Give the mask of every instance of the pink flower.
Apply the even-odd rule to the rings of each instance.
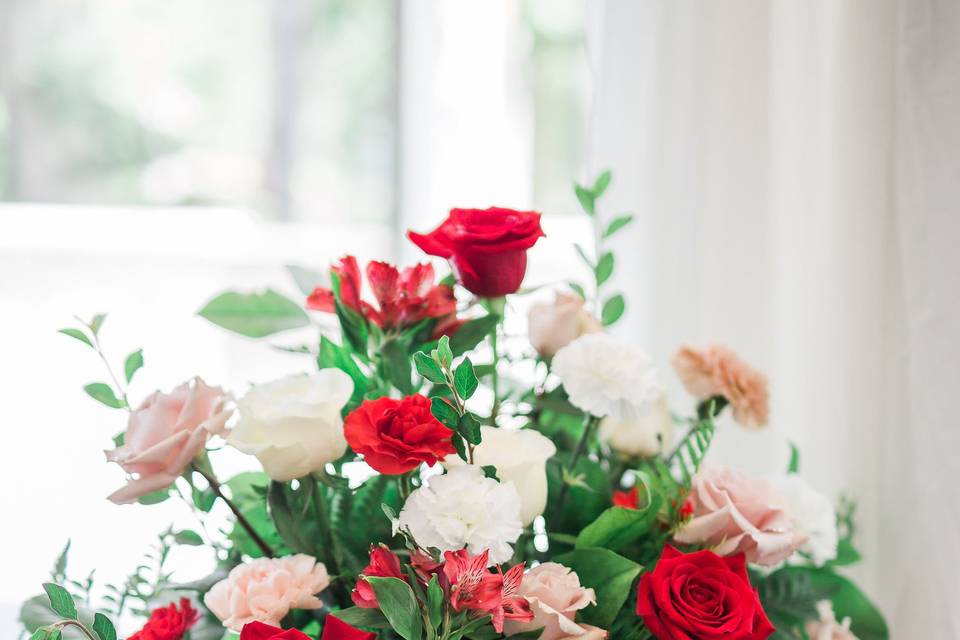
[[[292,609],[319,609],[324,603],[315,595],[324,590],[330,582],[325,566],[314,558],[303,553],[274,559],[261,558],[234,567],[225,579],[215,584],[204,597],[205,604],[223,623],[224,627],[238,631],[246,624],[254,620],[279,627],[281,619]]]
[[[768,394],[768,382],[766,376],[743,361],[732,351],[722,346],[713,345],[702,350],[687,346],[682,347],[673,357],[673,366],[687,390],[701,401],[714,396],[722,396],[730,403],[735,420],[743,426],[758,427],[765,425],[769,417]]]
[[[582,587],[577,574],[561,564],[547,562],[536,567],[524,576],[520,588],[520,594],[528,601],[534,618],[529,621],[508,621],[505,626],[505,631],[508,636],[543,628],[539,640],[557,640],[568,637],[605,637],[605,631],[603,635],[588,636],[589,629],[574,622],[576,612],[588,606],[596,603],[596,595],[593,589]]]
[[[583,633],[565,636],[559,640],[604,640],[609,637],[607,631],[591,625],[579,625]]]
[[[463,549],[455,552],[448,551],[444,552],[443,576],[450,587],[450,604],[455,611],[470,610],[492,615],[492,624],[498,633],[503,633],[505,620],[530,621],[533,617],[528,601],[520,594],[520,588],[523,577],[524,563],[520,563],[503,574],[497,566],[497,574],[487,570],[489,552],[485,551],[477,556],[471,556],[467,549]]]
[[[726,556],[744,552],[749,562],[768,566],[777,564],[788,557],[806,540],[806,536],[794,530],[782,498],[767,480],[752,477],[738,470],[719,467],[701,470],[693,479],[688,501],[692,508],[693,517],[675,534],[675,541],[687,544],[706,544],[718,555]]]
[[[361,576],[356,583],[351,598],[355,605],[362,608],[378,608],[378,603],[374,589],[365,578],[370,577],[393,577],[405,580],[398,556],[382,544],[371,548],[368,565],[361,572]]]
[[[539,302],[533,305],[528,314],[529,334],[530,342],[541,356],[552,356],[558,351],[583,334],[600,331],[602,327],[596,319],[584,309],[585,301],[579,296],[571,293],[557,292],[553,303]]]
[[[120,464],[126,472],[138,476],[129,480],[127,485],[110,495],[109,499],[118,504],[135,502],[141,496],[168,487],[204,448],[210,434],[221,432],[232,411],[225,407],[229,398],[219,387],[209,387],[201,378],[194,378],[166,394],[158,391],[147,397],[137,409],[131,412],[122,445],[113,450],[105,452],[108,460]]]

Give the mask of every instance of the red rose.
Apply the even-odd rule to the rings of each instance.
[[[653,571],[642,575],[638,589],[637,613],[654,636],[660,640],[687,640],[694,638],[701,640],[765,640],[775,631],[763,610],[756,592],[749,582],[744,553],[723,558],[708,550],[685,554],[666,544],[661,558]]]
[[[372,632],[367,632],[360,630],[332,615],[328,615],[324,624],[323,632],[320,640],[376,640],[376,634]]]
[[[165,607],[154,609],[143,628],[129,637],[128,640],[180,640],[184,635],[199,619],[199,612],[192,607],[189,598],[181,598],[179,609],[175,603],[171,603]]]
[[[405,579],[401,569],[400,561],[397,555],[382,545],[371,547],[369,563],[360,573],[362,577],[358,578],[354,589],[351,595],[352,600],[356,606],[363,608],[378,608],[378,603],[374,589],[365,578],[370,577],[391,577]]]
[[[451,439],[453,432],[433,417],[430,410],[430,401],[418,393],[399,400],[386,397],[366,401],[347,416],[344,422],[344,436],[354,451],[363,455],[367,464],[383,474],[398,475],[412,470],[424,462],[431,466],[448,455],[455,452]]]
[[[532,211],[517,211],[510,209],[493,207],[485,210],[473,209],[452,209],[444,223],[428,234],[421,234],[410,231],[407,236],[427,254],[445,258],[450,261],[464,287],[480,297],[500,297],[518,290],[524,278],[527,259],[526,253],[544,234],[540,225],[540,214]]]
[[[286,630],[257,621],[252,621],[243,626],[240,633],[239,640],[313,640],[310,636],[295,628],[291,628]],[[346,639],[350,636],[342,636]]]

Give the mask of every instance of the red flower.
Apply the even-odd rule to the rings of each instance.
[[[502,633],[504,620],[511,619],[528,622],[534,618],[528,601],[518,594],[523,575],[524,564],[520,563],[504,574],[497,568],[498,573],[493,573],[487,570],[488,558],[488,550],[477,556],[472,556],[464,549],[456,552],[445,551],[444,558],[443,574],[450,585],[450,604],[455,611],[470,610],[491,614],[493,627],[498,633]]]
[[[365,577],[391,577],[405,579],[401,569],[400,561],[397,555],[382,544],[378,546],[371,546],[369,563],[361,572],[361,577],[357,581],[351,597],[355,605],[362,608],[377,608],[378,604],[374,590]]]
[[[726,557],[721,557],[708,550],[684,554],[667,544],[653,572],[644,573],[638,587],[637,613],[654,636],[660,640],[688,640],[693,637],[702,640],[766,640],[775,630],[763,610],[756,592],[749,582],[744,554]]]
[[[613,505],[633,509],[638,509],[638,487],[635,486],[627,491],[614,491],[612,501]]]
[[[179,609],[175,603],[171,603],[165,607],[154,609],[143,628],[129,637],[128,640],[180,640],[184,635],[199,619],[199,612],[193,608],[188,598],[180,598]]]
[[[462,285],[479,297],[500,297],[518,290],[525,274],[527,258],[526,253],[544,234],[540,225],[540,213],[493,207],[485,210],[473,209],[452,209],[444,222],[427,235],[409,231],[407,237],[428,254],[445,258],[450,261]]]
[[[257,621],[253,621],[244,625],[240,633],[239,640],[312,640],[310,636],[295,628],[287,629],[287,630]]]
[[[446,285],[434,285],[435,272],[431,264],[420,264],[406,268],[402,272],[388,263],[375,261],[368,263],[366,270],[367,278],[377,304],[373,305],[361,299],[362,279],[356,259],[352,256],[346,256],[331,269],[338,277],[340,285],[340,298],[344,305],[383,329],[400,329],[408,327],[428,318],[440,318],[456,312],[456,301],[451,287]],[[333,291],[319,286],[308,297],[306,305],[308,309],[334,313],[335,309]]]
[[[367,632],[360,630],[332,615],[328,615],[325,622],[322,635],[320,640],[376,640],[376,634],[372,632]]]
[[[432,416],[430,409],[430,401],[419,393],[399,400],[386,397],[366,401],[347,416],[344,422],[344,433],[347,441],[355,452],[363,454],[366,463],[381,473],[392,475],[402,474],[412,470],[424,462],[431,466],[448,455],[456,452],[450,440],[453,432]]]

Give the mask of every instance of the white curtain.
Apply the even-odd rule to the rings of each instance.
[[[634,210],[639,220],[619,239],[620,283],[633,300],[626,327],[664,363],[679,343],[716,341],[728,344],[769,373],[772,381],[774,427],[765,433],[746,433],[729,424],[722,430],[714,457],[769,473],[784,468],[790,439],[802,447],[801,469],[814,485],[831,494],[845,493],[859,501],[859,544],[867,559],[853,574],[888,614],[894,638],[960,638],[960,551],[960,493],[953,471],[960,440],[953,409],[960,386],[960,83],[960,3],[932,0],[739,0],[727,2],[610,0],[590,4],[589,52],[594,78],[591,171],[610,166],[616,174],[608,211]]]

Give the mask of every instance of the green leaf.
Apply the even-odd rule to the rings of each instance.
[[[574,243],[574,248],[581,259],[591,270],[595,270],[595,265],[587,253],[583,246],[578,243]]]
[[[101,640],[117,640],[117,634],[114,625],[106,616],[101,613],[95,613],[94,622],[92,626],[93,630]]]
[[[391,627],[389,623],[382,613],[378,609],[364,608],[354,606],[346,609],[335,611],[330,614],[348,624],[358,627],[362,627],[383,629]]]
[[[576,540],[576,548],[600,547],[617,550],[649,533],[651,524],[655,519],[661,503],[658,494],[644,509],[633,509],[624,507],[614,506],[603,512],[596,520],[581,531]]]
[[[431,400],[431,412],[434,417],[446,426],[452,429],[456,429],[459,425],[460,417],[459,413],[444,398],[434,396]]]
[[[380,349],[380,354],[387,380],[405,396],[413,393],[411,365],[406,346],[396,339],[390,339],[383,343]]]
[[[449,336],[444,335],[438,340],[437,351],[440,365],[444,367],[451,367],[454,355],[451,348]]]
[[[467,447],[464,439],[458,435],[456,435],[451,439],[457,454],[465,462],[469,462],[469,457]]]
[[[421,351],[414,354],[414,362],[418,373],[426,379],[436,384],[446,384],[446,378],[439,364],[429,355]]]
[[[351,398],[351,404],[359,404],[370,387],[370,381],[357,364],[350,351],[334,343],[325,336],[322,336],[317,361],[319,368],[337,368],[348,374],[354,383],[354,392]]]
[[[576,282],[568,282],[568,286],[578,295],[582,298],[586,300],[586,294],[584,289],[582,285]]]
[[[846,617],[851,618],[851,631],[860,640],[889,640],[889,631],[883,616],[874,604],[848,579],[827,569],[818,569],[803,567],[789,567],[781,571],[790,572],[808,572],[814,586],[820,589],[828,589],[832,593],[831,598],[836,618],[841,621]]]
[[[454,386],[459,396],[465,400],[472,397],[477,388],[479,383],[474,371],[471,360],[467,356],[456,369],[454,373]]]
[[[175,533],[174,535],[174,539],[177,544],[189,546],[201,546],[204,544],[201,536],[193,530],[186,529]]]
[[[578,575],[582,585],[594,589],[597,597],[597,605],[580,611],[583,622],[608,629],[632,590],[633,583],[641,571],[640,565],[607,549],[590,548],[577,550],[558,556],[555,561],[574,570]]]
[[[134,375],[144,364],[143,353],[142,348],[129,354],[125,360],[124,366],[125,378],[128,384],[131,381]]]
[[[470,444],[477,445],[481,444],[481,425],[478,419],[472,413],[466,412],[459,420],[457,428],[457,432]]]
[[[224,292],[211,300],[199,311],[198,315],[223,328],[247,337],[260,338],[280,332],[309,325],[309,317],[300,305],[271,289],[264,292],[247,294],[231,291]]]
[[[138,503],[144,505],[151,505],[160,503],[166,501],[169,497],[169,488],[163,489],[146,494],[138,498]]]
[[[312,269],[296,265],[286,265],[286,269],[293,279],[299,289],[304,295],[309,296],[318,287],[325,285],[324,278],[320,272]]]
[[[478,318],[470,320],[463,324],[454,334],[450,340],[450,347],[452,352],[455,357],[473,349],[491,333],[500,321],[500,316],[493,314],[489,314]]]
[[[615,323],[623,315],[625,308],[625,302],[622,294],[618,294],[608,299],[603,305],[601,317],[603,326],[609,326]]]
[[[51,608],[58,614],[67,619],[77,620],[78,617],[76,605],[72,597],[66,589],[59,585],[49,582],[45,582],[43,587],[50,601]]]
[[[605,239],[610,237],[632,222],[634,218],[632,215],[623,215],[615,218],[611,221],[601,236]]]
[[[431,625],[435,629],[441,624],[443,613],[443,591],[439,584],[437,576],[433,575],[427,587],[427,605],[428,617]]]
[[[789,443],[790,449],[790,458],[787,473],[790,474],[797,474],[799,471],[799,450],[795,443],[791,442]]]
[[[858,562],[862,559],[860,552],[855,548],[850,538],[841,538],[838,542],[836,558],[828,562],[828,566],[846,566],[854,564]]]
[[[606,252],[600,258],[594,271],[596,280],[598,286],[601,285],[609,279],[612,274],[614,267],[614,256],[612,252]]]
[[[409,585],[401,579],[390,577],[368,577],[367,580],[374,590],[378,602],[379,608],[389,622],[392,628],[405,640],[420,640],[422,631],[420,608]]]
[[[595,199],[599,198],[604,194],[610,183],[612,178],[612,174],[610,170],[604,170],[597,178],[592,188],[592,192]]]
[[[595,198],[593,193],[589,190],[579,185],[574,185],[575,194],[582,208],[587,215],[593,216],[595,212]]]
[[[500,479],[497,474],[497,468],[493,465],[484,465],[480,468],[483,470],[485,478],[490,478],[495,480],[500,481]]]
[[[29,640],[47,640],[48,636],[48,630],[42,627],[35,630],[30,637]]]
[[[84,386],[84,390],[89,396],[107,406],[113,408],[124,408],[125,404],[122,399],[116,396],[113,389],[105,383],[97,382]]]
[[[88,325],[92,333],[96,336],[101,328],[107,316],[107,313],[99,313],[94,315]]]
[[[70,328],[65,328],[57,330],[60,333],[69,336],[93,348],[93,343],[84,332],[78,329]]]

